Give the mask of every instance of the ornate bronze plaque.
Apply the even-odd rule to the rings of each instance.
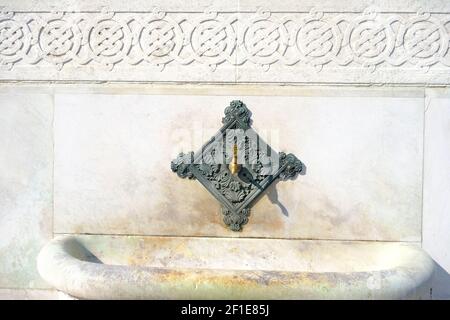
[[[251,127],[251,113],[242,101],[234,100],[225,110],[225,116],[222,120],[223,125],[216,135],[206,142],[198,152],[180,153],[176,159],[171,162],[171,170],[181,178],[196,179],[222,204],[223,221],[232,231],[240,231],[244,225],[248,222],[251,204],[258,196],[262,194],[275,179],[285,180],[294,178],[302,171],[304,166],[296,156],[282,152],[277,153],[261,139]]]

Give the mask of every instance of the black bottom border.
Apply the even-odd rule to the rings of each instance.
[[[69,316],[73,319],[82,319],[96,317],[102,318],[109,317],[125,319],[225,319],[233,320],[258,319],[305,319],[329,317],[333,319],[337,317],[360,319],[375,318],[383,319],[387,317],[398,316],[404,317],[409,316],[416,317],[424,315],[428,318],[433,313],[449,314],[450,306],[450,300],[418,301],[379,301],[333,300],[320,301],[312,300],[301,301],[285,300],[263,301],[258,300],[226,301],[208,300],[204,301],[192,300],[114,301],[99,301],[75,300],[73,301],[0,301],[0,307],[3,313],[10,307],[15,316],[20,316],[22,312],[41,313],[61,320]]]

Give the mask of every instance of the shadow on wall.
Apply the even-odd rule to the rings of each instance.
[[[280,179],[278,179],[272,183],[267,190],[267,196],[271,203],[277,205],[280,209],[282,212],[284,216],[289,217],[289,213],[286,207],[279,201],[278,196],[278,192],[276,188],[276,186],[280,181]],[[301,175],[306,175],[307,171],[307,169],[306,165],[302,162],[302,171],[298,174]],[[297,180],[297,176],[293,179],[293,180]]]
[[[437,263],[435,261],[436,267],[435,265],[435,270],[432,281],[432,299],[450,299],[450,274]]]

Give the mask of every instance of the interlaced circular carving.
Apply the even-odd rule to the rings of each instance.
[[[175,38],[174,26],[166,21],[162,20],[156,20],[158,21],[153,21],[147,24],[143,29],[140,39],[141,48],[147,56],[152,56],[162,57],[168,55],[175,47],[177,43],[174,38]]]
[[[247,25],[243,29],[243,35],[241,35],[243,48],[247,54],[247,59],[266,68],[278,60],[282,57],[287,47],[289,36],[285,26],[281,23],[274,20],[270,20],[270,13],[268,12],[259,11],[257,15],[248,21]]]
[[[367,16],[369,17],[364,16],[361,18],[355,20],[349,27],[349,32],[347,35],[347,40],[354,56],[354,60],[365,66],[375,66],[385,60],[390,54],[394,48],[395,44],[395,38],[391,27],[376,20],[375,17]]]
[[[198,55],[202,56],[211,57],[215,57],[221,54],[225,50],[227,45],[226,40],[227,36],[226,34],[225,27],[216,21],[210,20],[202,23],[196,28],[194,29],[193,36],[194,39],[193,46]]]
[[[280,35],[279,26],[275,23],[268,21],[258,21],[251,26],[247,31],[245,35],[244,42],[246,46],[247,50],[252,56],[263,57],[269,57],[273,55],[280,47],[284,45],[280,40]]]
[[[62,67],[62,64],[72,60],[80,48],[81,44],[81,33],[77,26],[63,20],[54,20],[47,23],[41,31],[39,39],[39,43],[45,59]]]
[[[305,56],[316,57],[322,57],[328,55],[333,47],[334,47],[332,27],[327,22],[316,20],[308,23],[302,28],[300,30],[297,37],[298,44],[300,49],[304,52]]]
[[[89,44],[94,56],[94,59],[103,64],[112,66],[122,60],[128,53],[130,49],[132,41],[132,35],[127,25],[112,19],[105,20],[102,20],[95,24],[90,33]]]
[[[12,68],[12,64],[22,59],[28,51],[30,47],[31,43],[31,33],[27,25],[12,19],[0,20],[0,63],[8,65]]]
[[[301,24],[296,37],[296,43],[304,61],[309,62],[316,66],[321,66],[333,60],[338,55],[341,48],[342,37],[338,26],[332,22],[327,21],[322,19],[323,15],[321,12],[317,14],[313,15],[311,19],[307,19],[305,23]]]
[[[404,32],[399,34],[401,38],[402,36],[404,48],[410,62],[420,66],[429,66],[438,62],[445,55],[448,48],[449,38],[445,29],[438,22],[426,15],[422,15],[413,20],[404,28]]]
[[[169,17],[167,17],[165,13],[155,9],[151,18],[142,23],[143,25],[138,40],[140,48],[144,55],[144,60],[163,67],[168,63],[176,58],[182,49],[184,42],[184,37],[183,32],[178,23]]]
[[[197,61],[202,61],[213,67],[229,59],[235,46],[235,33],[229,22],[222,18],[218,17],[217,13],[207,13],[204,18],[199,20],[195,25],[192,30],[190,38],[191,40],[191,46]]]
[[[408,65],[424,67],[423,72],[439,62],[443,68],[450,67],[450,21],[447,15],[430,13],[404,14],[377,12],[373,9],[368,9],[361,13],[316,12],[313,8],[309,13],[297,12],[289,14],[258,9],[255,13],[218,12],[164,12],[156,8],[151,12],[109,12],[105,10],[98,12],[12,12],[0,11],[0,64],[12,68],[15,64],[29,65],[50,63],[60,69],[68,63],[75,67],[98,63],[112,70],[115,65],[135,66],[146,63],[162,70],[169,64],[188,65],[193,63],[209,66],[214,71],[218,65],[239,66],[246,64],[262,66],[265,72],[274,64],[289,66],[299,63],[306,67],[314,67],[316,72],[320,72],[326,64],[330,68],[341,68],[347,66],[354,71],[359,67],[369,67],[373,70],[379,66],[385,65],[389,68],[401,68]]]

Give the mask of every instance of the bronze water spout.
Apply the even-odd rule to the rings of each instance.
[[[237,158],[238,160],[238,154],[237,156],[238,149],[237,144],[234,144],[233,149],[233,154],[231,163],[229,165],[229,169],[231,173],[231,174],[236,175],[238,174],[241,168],[241,167],[238,163]]]

